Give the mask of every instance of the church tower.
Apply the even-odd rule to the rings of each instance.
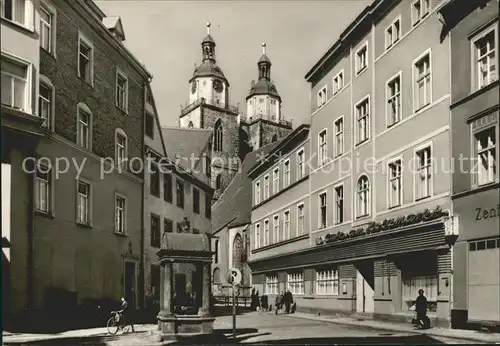
[[[229,82],[216,62],[216,44],[210,33],[211,24],[207,22],[207,35],[203,40],[201,44],[202,61],[200,65],[195,67],[193,75],[189,81],[189,101],[185,106],[181,106],[181,113],[179,119],[180,128],[209,129],[213,131],[212,148],[211,180],[212,186],[215,190],[214,199],[218,198],[230,182],[239,169],[240,161],[239,115],[238,108],[229,104]]]
[[[292,131],[291,122],[284,120],[281,111],[281,98],[274,84],[271,80],[271,61],[266,54],[266,42],[262,43],[262,55],[257,63],[258,69],[258,82],[252,81],[249,94],[246,98],[247,114],[247,121],[249,125],[249,132],[250,142],[253,150],[257,150],[261,147],[284,137]]]

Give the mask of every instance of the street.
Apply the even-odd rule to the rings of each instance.
[[[232,315],[218,317],[215,323],[216,335],[212,341],[206,337],[199,339],[188,339],[171,343],[180,345],[205,344],[209,343],[216,344],[233,344],[237,343],[254,344],[322,344],[326,345],[347,344],[468,344],[468,341],[438,337],[432,337],[425,335],[413,333],[403,333],[373,330],[365,327],[348,326],[332,323],[315,321],[294,317],[290,315],[276,315],[272,313],[263,313],[253,312],[237,316],[236,339],[232,339]],[[136,327],[137,333],[111,337],[107,335],[104,328],[99,329],[99,333],[91,333],[83,330],[80,336],[74,334],[70,337],[57,339],[41,340],[43,336],[34,342],[11,342],[4,340],[4,345],[44,345],[59,346],[82,345],[112,346],[125,345],[154,345],[148,331],[155,329],[155,325],[140,325]]]

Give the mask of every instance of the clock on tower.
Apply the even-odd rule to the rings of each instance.
[[[220,93],[221,91],[222,93],[224,86],[223,88],[223,84],[220,80],[216,79],[213,83],[213,87],[215,91]]]

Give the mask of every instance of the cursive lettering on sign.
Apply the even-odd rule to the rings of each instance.
[[[475,220],[479,221],[482,220],[500,217],[500,204],[498,204],[496,209],[494,208],[487,209],[485,208],[480,208],[482,207],[475,208]]]
[[[432,210],[426,209],[425,211],[415,214],[411,214],[390,219],[385,219],[381,222],[370,222],[366,228],[361,227],[353,229],[347,233],[342,231],[335,233],[330,233],[316,239],[316,245],[320,245],[338,241],[361,236],[399,228],[405,226],[431,221],[447,215],[447,212],[442,210],[441,205]],[[499,216],[499,213],[495,214]]]

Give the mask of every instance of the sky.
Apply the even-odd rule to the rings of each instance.
[[[125,45],[146,67],[153,76],[152,87],[162,126],[177,126],[181,107],[187,103],[190,90],[188,81],[193,76],[194,64],[201,65],[201,42],[207,33],[206,23],[211,22],[210,33],[216,43],[216,55],[217,63],[230,83],[229,94],[230,103],[238,106],[243,115],[246,111],[245,99],[249,92],[251,81],[258,79],[257,61],[262,54],[262,41],[267,43],[266,53],[272,62],[271,77],[282,99],[282,114],[285,119],[292,120],[294,128],[304,122],[308,123],[310,115],[310,84],[303,78],[307,72],[336,41],[341,33],[371,0],[336,0],[320,1],[310,0],[294,1],[290,0],[260,1],[218,1],[128,0],[100,0],[95,2],[109,16],[117,15],[121,17],[126,37]]]

